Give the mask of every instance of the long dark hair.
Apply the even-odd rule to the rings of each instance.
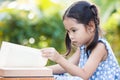
[[[99,26],[100,21],[99,20],[97,7],[95,5],[91,5],[89,2],[83,1],[79,1],[77,2],[76,2],[69,7],[65,12],[63,16],[63,20],[66,18],[64,17],[68,17],[76,19],[78,23],[81,23],[85,25],[88,25],[91,20],[93,20],[95,24],[95,35],[93,40],[90,44],[86,49],[87,53],[89,51],[87,50],[92,50],[96,45],[98,41],[99,35],[99,29],[100,31]],[[66,33],[65,44],[66,42],[67,54],[65,55],[68,55],[71,51],[71,41],[69,37],[68,33]]]

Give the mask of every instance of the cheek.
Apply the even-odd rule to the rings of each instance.
[[[90,36],[85,32],[81,33],[80,32],[77,36],[77,39],[79,43],[83,45],[84,43],[85,45],[87,41],[88,43]]]

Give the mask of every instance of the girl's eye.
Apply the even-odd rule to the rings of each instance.
[[[74,32],[77,30],[72,30]]]

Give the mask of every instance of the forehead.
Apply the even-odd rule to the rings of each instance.
[[[71,24],[69,23],[73,24],[74,22],[74,24],[77,23],[78,23],[76,19],[67,17],[65,17],[63,23],[66,24],[68,23]]]
[[[72,28],[76,27],[74,28],[80,28],[80,26],[86,27],[82,24],[77,22],[77,20],[73,18],[70,18],[66,17],[63,22],[66,29]]]

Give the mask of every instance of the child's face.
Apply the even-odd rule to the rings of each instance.
[[[91,33],[87,30],[87,26],[84,25],[77,22],[76,19],[72,18],[70,18],[66,17],[63,22],[66,30],[73,45],[78,46],[84,45],[88,45],[90,42],[92,38],[92,34],[89,34]]]

